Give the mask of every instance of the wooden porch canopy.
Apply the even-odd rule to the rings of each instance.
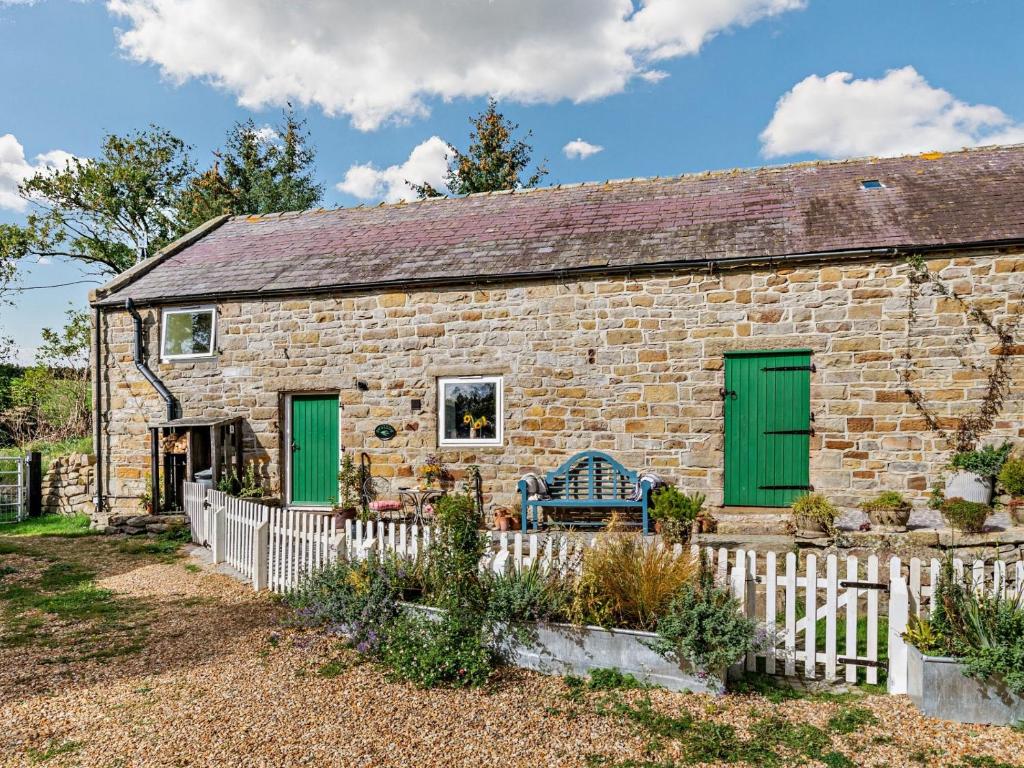
[[[241,478],[244,472],[242,430],[243,416],[230,417],[216,416],[179,418],[150,426],[151,450],[151,489],[153,513],[158,514],[161,509],[161,463],[164,505],[169,509],[181,509],[183,482],[196,480],[196,473],[211,470],[212,483],[216,484],[232,471],[235,478]]]

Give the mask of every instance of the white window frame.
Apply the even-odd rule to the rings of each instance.
[[[455,375],[451,376],[438,376],[437,381],[437,399],[436,410],[438,447],[491,447],[503,445],[504,411],[504,377],[500,375],[482,375],[478,376]],[[445,418],[445,408],[444,385],[452,383],[496,384],[496,426],[494,438],[478,439],[449,439],[444,436]]]
[[[216,357],[217,325],[217,310],[215,306],[194,306],[192,307],[184,307],[166,308],[162,310],[161,317],[160,350],[160,358],[162,362],[169,362]],[[192,314],[198,312],[210,312],[212,316],[212,328],[209,352],[174,355],[165,355],[165,346],[168,316],[179,314]]]

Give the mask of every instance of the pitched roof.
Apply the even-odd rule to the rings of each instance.
[[[761,257],[782,258],[795,255],[868,249],[955,246],[1024,240],[1024,145],[890,158],[817,163],[577,185],[385,205],[230,218],[150,259],[137,272],[98,291],[99,302],[185,300],[244,293],[249,295],[483,279]],[[878,180],[885,186],[865,190],[864,180]]]

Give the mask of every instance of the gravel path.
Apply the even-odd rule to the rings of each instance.
[[[666,739],[655,745],[650,732],[625,718],[598,712],[610,700],[633,706],[648,698],[657,712],[675,717],[687,711],[700,720],[732,724],[742,737],[752,723],[773,715],[826,728],[829,719],[851,705],[847,701],[802,699],[775,703],[756,695],[715,698],[662,691],[589,692],[573,697],[563,681],[517,670],[502,672],[488,689],[477,691],[422,691],[405,684],[389,682],[381,670],[317,634],[282,628],[283,611],[273,597],[256,595],[227,577],[196,569],[185,560],[154,562],[103,557],[104,543],[84,539],[75,546],[97,549],[84,555],[102,569],[98,584],[147,607],[147,632],[140,653],[54,665],[46,648],[26,647],[0,649],[0,765],[101,766],[611,766],[626,760],[653,760],[660,766],[686,757],[685,743]],[[963,755],[989,756],[1008,766],[1024,759],[1024,733],[1002,728],[951,725],[921,718],[904,697],[864,696],[855,702],[873,713],[878,721],[832,737],[832,746],[857,766],[963,765]],[[785,764],[819,765],[795,759]]]

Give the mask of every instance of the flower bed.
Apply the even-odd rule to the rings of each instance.
[[[595,669],[615,669],[632,675],[643,682],[663,687],[669,690],[719,694],[725,691],[725,676],[697,671],[689,662],[675,660],[656,650],[662,641],[656,633],[624,629],[614,629],[558,623],[536,622],[511,629],[507,626],[496,628],[493,637],[503,663],[548,674],[585,676]],[[441,621],[441,610],[422,605],[406,604],[408,609],[430,616],[434,621]]]
[[[467,496],[449,495],[438,501],[437,518],[428,557],[369,552],[366,560],[343,560],[308,576],[288,598],[302,623],[326,628],[367,656],[383,663],[394,675],[425,687],[440,685],[473,686],[486,682],[496,664],[509,663],[545,672],[581,674],[596,668],[613,668],[675,690],[722,692],[727,669],[754,648],[755,622],[741,614],[739,602],[714,581],[713,573],[685,552],[677,552],[632,534],[606,532],[574,562],[541,563],[497,573],[482,572],[478,566],[488,538],[479,530],[474,503]]]

